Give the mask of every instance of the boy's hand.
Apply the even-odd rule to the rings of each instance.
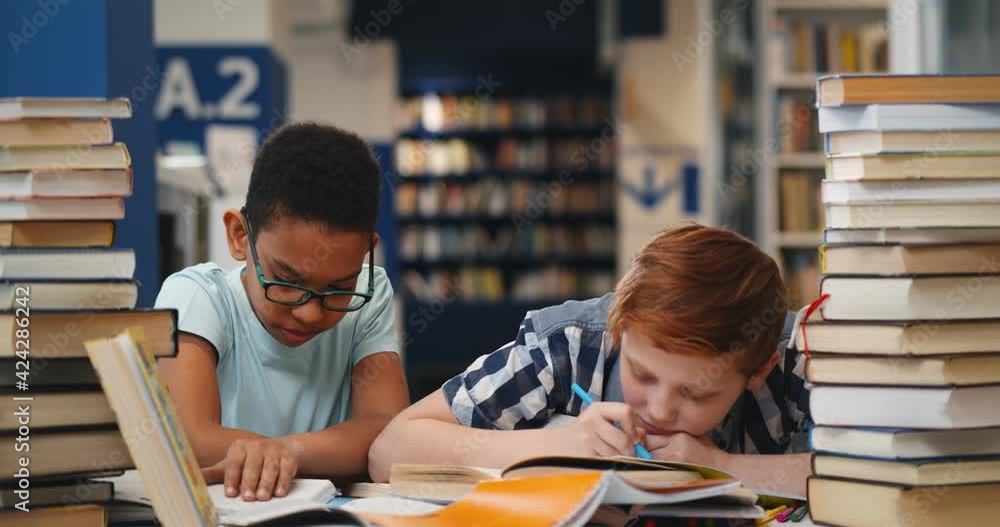
[[[655,459],[659,460],[689,462],[719,468],[724,468],[727,453],[720,449],[708,439],[703,437],[696,437],[683,432],[668,435],[647,435],[646,446]]]
[[[636,425],[633,411],[627,404],[615,402],[597,402],[586,408],[574,422],[562,428],[571,451],[584,455],[598,455],[604,457],[619,455],[634,456],[634,445],[642,441],[644,434]],[[620,429],[614,426],[614,421],[621,425]]]
[[[268,500],[271,496],[282,497],[286,495],[298,469],[298,460],[296,455],[280,441],[272,439],[239,439],[231,444],[224,459],[213,466],[201,469],[208,484],[224,482],[226,496],[234,497],[240,494],[245,501]]]

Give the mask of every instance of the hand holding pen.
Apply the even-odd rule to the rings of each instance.
[[[654,459],[641,442],[642,434],[635,425],[632,414],[631,409],[621,403],[595,403],[588,393],[575,383],[572,386],[574,393],[588,405],[588,411],[581,413],[582,425],[586,426],[590,423],[593,427],[591,441],[594,452],[605,457],[620,454],[628,455],[634,452],[635,456],[645,459]],[[591,413],[599,414],[600,419],[593,419]],[[611,426],[601,426],[609,422]]]

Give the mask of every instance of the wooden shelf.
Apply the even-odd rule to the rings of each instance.
[[[500,256],[445,256],[437,259],[405,258],[400,259],[402,267],[407,268],[471,267],[494,267],[527,269],[531,270],[543,267],[547,265],[554,265],[592,269],[596,268],[601,269],[614,268],[617,258],[613,255],[539,255],[517,254]]]
[[[585,212],[545,212],[533,218],[529,218],[526,211],[513,212],[509,211],[496,215],[485,213],[442,214],[430,215],[409,214],[405,215],[397,214],[397,221],[401,224],[460,224],[496,226],[505,225],[515,226],[515,215],[523,217],[526,222],[587,224],[613,224],[616,220],[615,211],[597,210]]]
[[[815,89],[817,78],[824,74],[818,73],[796,73],[784,72],[777,75],[772,80],[773,85],[778,89],[811,90]]]
[[[884,11],[888,9],[888,0],[771,0],[771,6],[776,10],[791,11],[793,10],[798,11],[802,10],[813,11],[834,11],[838,12],[865,11],[875,10]]]
[[[817,248],[822,244],[823,236],[822,232],[777,232],[775,236],[776,245],[781,248],[788,248],[792,249],[797,248]]]
[[[452,182],[474,181],[485,178],[512,179],[521,179],[539,181],[557,181],[562,177],[562,171],[557,169],[547,170],[521,169],[499,169],[497,170],[479,170],[457,173],[450,173],[439,175],[428,174],[402,175],[398,178],[398,182],[426,183],[439,181]],[[614,179],[614,172],[610,170],[592,170],[578,171],[567,167],[570,172],[564,179],[571,182],[580,181],[597,181]]]
[[[776,159],[776,166],[779,168],[796,168],[819,169],[825,169],[826,163],[825,155],[821,152],[801,152],[797,153],[787,153],[779,154]]]
[[[478,129],[461,128],[438,131],[431,131],[421,128],[399,131],[399,138],[429,140],[445,140],[454,138],[472,140],[497,141],[501,139],[515,137],[519,138],[536,137],[564,138],[579,137],[593,138],[601,135],[606,129],[602,127],[583,127],[561,128],[557,127],[529,128],[513,127],[509,128],[500,128]]]

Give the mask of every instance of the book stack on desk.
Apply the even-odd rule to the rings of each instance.
[[[825,76],[818,81],[819,130],[826,134],[827,168],[822,194],[827,216],[826,244],[821,248],[822,282],[816,312],[796,335],[798,347],[809,354],[805,375],[812,385],[810,407],[816,426],[812,433],[814,473],[808,484],[810,511],[816,524],[847,526],[907,525],[912,526],[975,524],[1000,512],[1000,418],[996,405],[1000,397],[1000,204],[1000,76],[865,76]]]
[[[135,310],[138,286],[133,278],[136,262],[133,250],[112,248],[116,220],[124,218],[124,199],[133,193],[129,154],[123,143],[114,143],[111,120],[131,117],[129,100],[24,98],[0,100],[0,390],[12,403],[0,416],[0,435],[5,445],[0,454],[0,524],[15,517],[19,525],[102,525],[113,489],[109,483],[92,481],[90,476],[117,472],[134,467],[123,435],[83,345],[84,340],[108,336],[134,325],[145,327],[155,354],[163,357],[176,353],[176,312],[160,310]]]

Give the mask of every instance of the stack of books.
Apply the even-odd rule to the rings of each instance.
[[[814,475],[807,484],[812,518],[819,524],[846,526],[906,525],[910,527],[981,524],[1000,512],[1000,411],[1000,252],[1000,76],[832,76],[818,79],[819,128],[826,136],[828,162],[823,194],[828,224],[821,253],[823,278],[816,313],[797,333],[797,345],[809,354],[805,375],[812,386],[810,404],[816,426],[812,433]]]
[[[0,452],[0,524],[11,519],[46,524],[101,525],[113,490],[109,483],[90,480],[92,475],[112,473],[134,467],[126,442],[85,350],[83,341],[115,334],[133,325],[145,326],[154,353],[162,357],[175,354],[176,313],[172,311],[134,311],[138,284],[132,279],[136,261],[131,249],[112,249],[116,219],[124,218],[123,199],[133,192],[129,153],[123,144],[113,142],[112,118],[127,118],[132,114],[128,100],[60,99],[0,99],[0,390],[11,403],[0,417],[0,432],[5,446]]]

